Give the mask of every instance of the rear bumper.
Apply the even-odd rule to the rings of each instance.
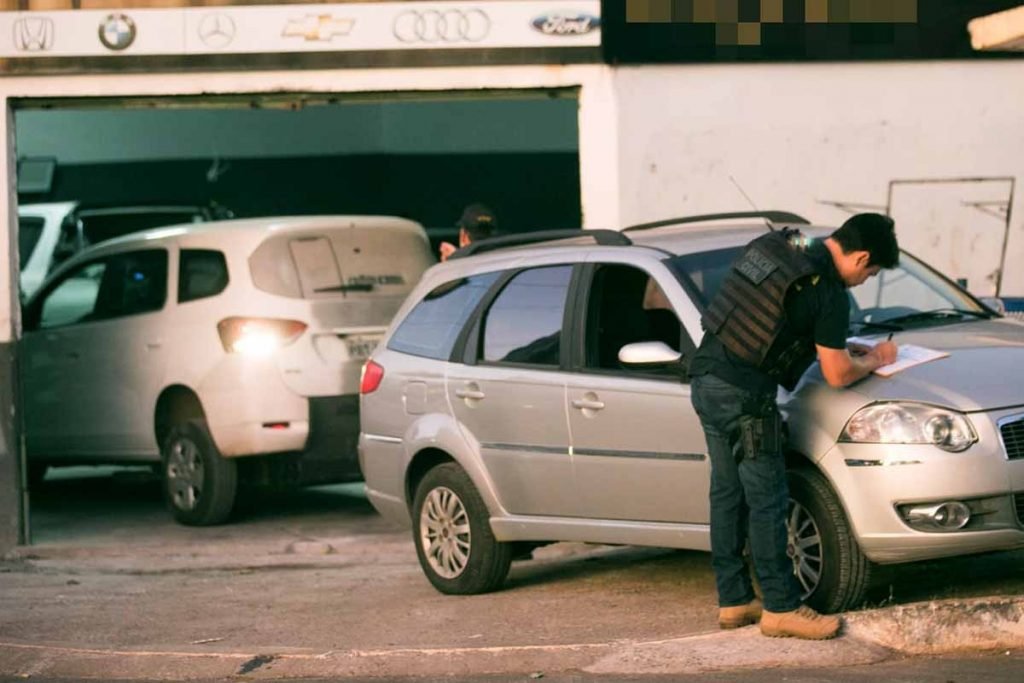
[[[284,470],[265,475],[270,480],[287,479],[305,485],[351,482],[362,480],[357,451],[359,431],[359,407],[358,394],[326,397],[296,398],[303,406],[302,414],[307,420],[276,420],[272,422],[247,422],[214,428],[214,432],[218,447],[225,457],[269,456],[273,460],[280,460]]]

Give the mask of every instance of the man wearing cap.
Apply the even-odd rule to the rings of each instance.
[[[474,241],[492,236],[497,229],[497,220],[493,212],[486,205],[479,203],[473,203],[466,206],[460,218],[456,224],[459,228],[458,243],[457,247],[449,242],[442,242],[439,249],[440,261],[444,261],[459,248],[463,247]]]

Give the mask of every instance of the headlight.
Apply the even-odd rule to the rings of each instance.
[[[945,409],[923,404],[897,403],[878,403],[861,408],[848,422],[840,437],[840,441],[858,443],[884,443],[931,444],[951,452],[964,451],[977,441],[977,437],[966,415]]]

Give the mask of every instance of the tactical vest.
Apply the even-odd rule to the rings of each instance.
[[[785,298],[791,287],[817,283],[819,274],[802,249],[793,245],[803,241],[798,230],[771,231],[752,241],[731,267],[702,320],[704,328],[715,335],[734,356],[770,376],[788,389],[792,389],[816,355],[813,339],[787,334],[783,344],[775,344],[786,325]]]

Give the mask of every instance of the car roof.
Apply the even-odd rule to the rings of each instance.
[[[574,261],[582,260],[588,253],[603,253],[644,248],[660,259],[673,255],[697,253],[741,246],[772,228],[777,229],[788,227],[798,228],[804,235],[814,238],[827,237],[835,227],[800,224],[773,223],[771,227],[763,220],[732,222],[712,221],[625,231],[624,234],[633,244],[613,245],[600,245],[587,235],[587,230],[582,230],[576,235],[557,240],[503,247],[447,261],[443,268],[450,272],[478,272],[491,269],[512,267],[537,262],[553,262],[565,257],[565,250],[571,248]]]
[[[392,230],[417,233],[427,240],[421,225],[413,221],[393,216],[358,215],[311,215],[307,216],[272,216],[191,223],[164,226],[103,241],[83,250],[62,264],[57,273],[102,255],[128,250],[143,245],[168,245],[173,243],[186,248],[212,248],[235,253],[253,250],[270,235],[333,228],[371,227],[375,230]]]

